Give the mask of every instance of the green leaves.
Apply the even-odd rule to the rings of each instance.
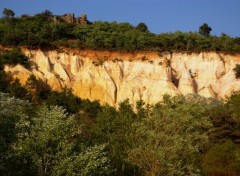
[[[9,51],[5,51],[0,54],[0,65],[4,65],[6,64],[13,65],[20,64],[29,69],[30,67],[30,62],[28,58],[22,53],[20,49],[16,48],[13,49]]]
[[[47,105],[32,106],[29,102],[9,97],[5,94],[0,94],[0,173],[11,175],[54,175],[58,176],[69,175],[78,175],[82,176],[91,175],[202,175],[239,175],[240,171],[239,131],[240,127],[239,114],[240,95],[236,92],[223,103],[216,100],[202,97],[198,95],[177,96],[173,97],[165,95],[162,102],[155,105],[149,105],[140,100],[137,104],[135,112],[128,100],[120,103],[117,110],[111,106],[100,107],[98,101],[92,104],[88,101],[82,99],[84,103],[81,108],[85,111],[75,115],[69,115],[62,107]],[[97,118],[88,115],[94,107]],[[68,95],[63,96],[68,101],[72,102]]]
[[[195,95],[170,97],[165,96],[165,104],[161,103],[157,104],[154,106],[146,105],[141,100],[137,104],[136,114],[128,101],[121,102],[117,111],[112,108],[107,106],[103,108],[101,113],[97,117],[93,131],[97,139],[101,141],[108,142],[109,146],[110,155],[117,170],[116,170],[119,175],[129,173],[134,170],[135,173],[143,173],[143,175],[196,175],[200,173],[200,165],[195,163],[197,163],[199,159],[200,153],[208,142],[208,132],[211,127],[211,122],[206,113],[208,109],[210,109],[218,104],[216,101]]]
[[[212,28],[210,26],[209,27],[207,23],[202,23],[204,24],[200,26],[199,29],[199,34],[204,35],[202,36],[208,37],[209,36],[211,31],[212,31]]]
[[[3,14],[5,18],[15,17],[14,16],[15,14],[13,10],[6,8],[3,9]]]
[[[210,148],[210,150],[204,155],[203,160],[203,164],[206,174],[211,175],[239,175],[240,171],[240,150],[238,146],[232,142],[231,141],[227,141],[227,142],[220,144],[216,144]]]
[[[110,160],[106,157],[108,153],[104,151],[106,147],[105,143],[102,145],[96,145],[92,147],[87,148],[86,150],[78,154],[76,152],[75,155],[67,156],[62,158],[56,167],[54,167],[53,175],[59,176],[61,175],[68,176],[77,175],[81,176],[92,175],[111,175],[112,171],[112,170],[109,164]]]
[[[147,25],[145,23],[141,22],[136,26],[136,29],[141,31],[144,32],[149,32],[148,29]]]
[[[12,175],[93,175],[106,175],[112,172],[110,166],[105,144],[98,144],[90,145],[90,142],[83,139],[82,134],[81,124],[77,123],[75,116],[68,116],[63,108],[55,106],[48,107],[44,105],[34,109],[34,111],[30,108],[28,102],[19,100],[14,98],[10,98],[4,94],[0,94],[0,140],[1,144],[0,151],[0,173],[6,173]],[[16,168],[16,170],[12,170],[12,168]]]
[[[28,46],[34,48],[38,47],[43,48],[49,47],[64,46],[75,48],[86,48],[102,50],[134,51],[150,50],[157,51],[161,50],[188,51],[193,51],[197,52],[204,51],[214,51],[235,52],[239,52],[240,50],[239,38],[232,38],[224,34],[219,37],[210,35],[212,29],[205,23],[199,27],[199,32],[182,32],[178,31],[171,33],[154,34],[149,31],[147,25],[141,21],[136,27],[127,22],[123,23],[97,21],[93,23],[88,22],[87,24],[83,25],[54,21],[54,15],[48,10],[45,11],[34,16],[24,15],[20,18],[14,18],[14,13],[12,10],[4,8],[4,18],[0,19],[0,42],[2,45],[19,46]]]
[[[49,105],[56,105],[61,106],[65,109],[66,109],[68,113],[77,113],[79,111],[81,102],[82,102],[80,98],[77,97],[72,94],[71,90],[66,89],[62,92],[60,92],[52,91],[45,102]]]
[[[107,106],[103,107],[102,110],[97,117],[96,122],[93,129],[93,133],[97,141],[101,141],[108,144],[109,154],[111,158],[113,165],[116,169],[114,174],[125,175],[132,172],[132,168],[130,167],[125,167],[129,165],[127,165],[125,159],[127,155],[127,151],[129,146],[128,140],[126,140],[130,137],[128,135],[129,133],[131,128],[131,124],[136,120],[137,120],[136,115],[133,111],[133,110],[128,100],[125,101],[119,104],[119,109],[117,112],[113,107]]]
[[[170,104],[155,105],[147,117],[133,123],[129,137],[129,142],[131,145],[129,149],[127,158],[128,162],[139,167],[146,175],[191,175],[198,174],[200,169],[196,162],[201,149],[208,141],[208,136],[207,134],[208,130],[211,126],[210,120],[205,116],[204,111],[207,109],[206,98],[204,103],[196,97],[174,97],[168,101]]]
[[[26,101],[21,100],[13,98],[11,98],[6,94],[4,94],[0,93],[0,174],[4,176],[7,172],[10,175],[16,175],[13,173],[20,173],[22,172],[20,171],[18,172],[19,166],[20,165],[15,165],[18,161],[17,162],[17,157],[15,157],[14,147],[16,142],[18,141],[20,135],[22,135],[20,128],[19,130],[19,125],[25,120],[22,120],[27,118],[26,111],[29,107],[29,103]],[[24,123],[23,122],[22,126],[26,126],[28,124]],[[22,171],[25,172],[24,169]]]
[[[57,159],[56,157],[57,153],[61,152],[65,146],[70,145],[68,144],[76,132],[76,127],[72,118],[74,117],[67,117],[63,109],[58,107],[53,107],[47,108],[45,105],[36,111],[34,115],[28,123],[30,124],[28,128],[23,128],[27,131],[21,133],[29,134],[19,139],[18,143],[16,145],[16,150],[21,156],[24,155],[29,156],[36,165],[38,169],[39,174],[45,174],[43,175],[49,174]]]

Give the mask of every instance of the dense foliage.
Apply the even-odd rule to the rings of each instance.
[[[0,94],[0,171],[1,175],[120,175],[224,175],[240,175],[239,149],[240,143],[240,107],[240,93],[235,93],[225,104],[213,99],[208,99],[195,95],[171,97],[165,96],[162,102],[152,106],[146,105],[141,100],[137,104],[135,112],[128,101],[120,102],[118,110],[108,106],[102,107],[96,116],[91,116],[92,119],[90,123],[82,118],[86,118],[83,113],[77,113],[70,115],[60,106],[34,105],[25,100],[12,98],[5,94]],[[77,102],[71,101],[75,106]]]
[[[158,104],[154,106],[152,111],[146,113],[145,117],[132,124],[132,130],[130,136],[130,147],[127,158],[129,162],[138,166],[145,175],[177,175],[181,176],[190,175],[197,175],[202,173],[200,167],[197,163],[199,159],[200,152],[208,142],[208,137],[207,133],[211,126],[211,121],[204,112],[209,108],[216,105],[212,102],[206,103],[204,98],[202,102],[202,97],[194,96],[187,96],[185,97],[175,97],[170,104]],[[149,151],[151,152],[144,152]]]
[[[1,175],[82,175],[98,175],[100,174],[107,175],[112,172],[110,166],[106,150],[105,152],[106,144],[97,144],[91,145],[81,134],[81,124],[76,123],[76,117],[67,115],[61,107],[54,106],[48,107],[43,105],[33,110],[28,102],[13,98],[11,98],[4,94],[0,94],[0,122],[1,127],[0,164],[0,171]]]
[[[13,17],[14,15],[8,11],[3,12],[5,17],[0,19],[0,44],[5,45],[36,47],[52,47],[63,46],[81,48],[86,48],[102,50],[125,50],[129,51],[148,50],[163,50],[186,51],[213,51],[236,52],[240,52],[240,37],[233,38],[223,33],[220,37],[211,35],[210,33],[212,28],[205,23],[199,27],[199,32],[182,32],[178,31],[171,33],[154,34],[150,32],[145,24],[141,22],[135,27],[128,23],[106,22],[99,21],[83,25],[73,23],[59,22],[54,22],[53,15],[50,11],[47,10],[33,16],[26,15],[16,18]]]
[[[212,28],[208,26],[209,25],[205,23],[199,27],[199,33],[204,36],[207,37],[209,36],[211,31],[212,31]]]
[[[22,53],[20,49],[16,48],[13,48],[12,50],[0,52],[0,69],[2,69],[3,65],[7,64],[9,65],[13,65],[20,64],[24,66],[26,68],[30,68],[30,62],[28,58]]]
[[[4,65],[15,65],[20,64],[25,67],[25,68],[30,69],[31,65],[30,60],[22,53],[20,49],[15,48],[11,50],[0,51],[0,92],[6,92],[8,93],[12,96],[23,99],[28,99],[30,98],[28,92],[26,88],[22,87],[18,79],[13,79],[11,75],[4,72]]]

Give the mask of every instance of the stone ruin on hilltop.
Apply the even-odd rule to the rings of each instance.
[[[54,16],[53,19],[54,22],[64,22],[72,24],[75,23],[82,25],[85,25],[90,23],[87,19],[87,15],[85,14],[81,14],[81,16],[76,18],[75,17],[74,13],[68,13],[70,14],[65,14],[61,16]]]

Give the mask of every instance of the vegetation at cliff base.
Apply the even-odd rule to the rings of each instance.
[[[152,175],[240,175],[239,149],[240,143],[240,114],[239,110],[240,94],[236,93],[228,99],[225,104],[214,99],[209,99],[196,95],[180,96],[172,97],[165,95],[163,101],[155,105],[148,105],[141,101],[137,103],[135,112],[128,100],[120,103],[118,110],[107,105],[102,107],[93,105],[90,111],[97,112],[96,114],[90,114],[82,108],[82,103],[74,101],[74,96],[65,90],[63,97],[71,96],[68,107],[79,106],[79,111],[68,113],[63,107],[41,103],[34,103],[35,99],[28,101],[11,97],[7,94],[0,93],[0,171],[1,175],[81,175],[85,176],[90,175]],[[54,92],[52,96],[58,95]]]
[[[31,16],[24,14],[19,17],[14,17],[14,12],[10,9],[3,9],[3,18],[0,19],[0,45],[19,46],[27,46],[33,48],[51,48],[63,46],[78,48],[83,48],[101,50],[136,51],[149,50],[157,51],[161,50],[184,51],[196,52],[205,51],[240,52],[240,37],[233,38],[224,33],[219,36],[211,35],[212,28],[207,23],[200,24],[198,32],[184,32],[178,31],[171,33],[164,33],[156,34],[149,32],[147,25],[142,22],[135,26],[128,23],[106,22],[100,21],[90,22],[86,19],[80,19],[81,21],[77,23],[77,19],[71,13],[68,19],[66,19],[67,15],[59,16],[55,16],[48,9],[42,12],[33,16]]]
[[[68,115],[63,108],[55,106],[48,107],[43,105],[33,110],[31,105],[27,101],[11,98],[4,94],[0,94],[0,102],[1,107],[0,112],[1,122],[1,126],[0,171],[1,175],[94,175],[103,174],[107,175],[111,173],[110,160],[108,157],[107,150],[105,152],[106,144],[92,144],[83,137],[81,130],[81,124],[76,123],[77,118],[73,115]]]

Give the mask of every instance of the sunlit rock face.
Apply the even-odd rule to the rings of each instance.
[[[29,57],[33,64],[31,72],[19,65],[13,67],[9,66],[5,66],[5,71],[11,73],[14,78],[19,78],[21,83],[24,84],[29,76],[33,74],[47,84],[54,90],[60,91],[66,88],[71,88],[76,96],[93,100],[99,100],[102,104],[107,103],[116,107],[119,102],[128,99],[134,106],[136,102],[141,99],[147,103],[152,104],[159,102],[164,94],[175,95],[184,95],[192,93],[197,93],[203,96],[223,99],[227,96],[231,95],[232,91],[240,90],[240,80],[235,78],[233,70],[237,64],[240,64],[240,55],[233,55],[213,52],[203,53],[174,53],[140,52],[136,53],[118,52],[98,51],[69,49],[63,48],[64,49],[49,51],[22,49],[25,54]]]

